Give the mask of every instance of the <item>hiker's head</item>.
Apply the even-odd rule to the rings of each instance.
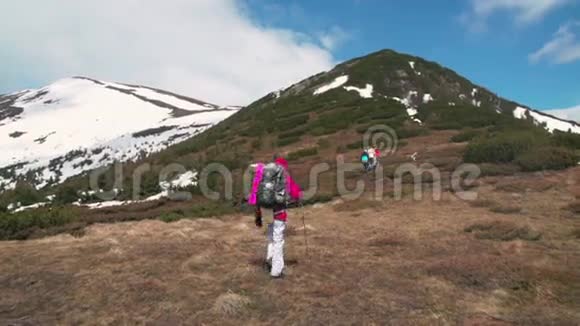
[[[286,169],[288,169],[288,163],[286,159],[280,156],[276,156],[274,162],[282,166]]]

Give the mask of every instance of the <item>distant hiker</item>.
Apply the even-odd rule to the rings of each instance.
[[[360,159],[364,169],[367,172],[371,171],[375,169],[378,163],[378,158],[380,154],[380,150],[374,147],[366,147],[361,155]]]
[[[378,149],[374,146],[367,149],[367,152],[369,156],[369,164],[368,169],[369,171],[373,170],[377,167],[378,163],[378,160],[380,153],[379,149]]]
[[[365,171],[369,171],[370,161],[369,163],[370,157],[368,151],[369,150],[365,148],[361,154],[360,159],[361,162]]]
[[[255,205],[255,223],[257,227],[262,227],[262,208],[273,209],[273,222],[268,224],[267,235],[268,242],[267,247],[266,260],[265,264],[273,278],[279,278],[283,276],[284,262],[284,235],[288,215],[287,212],[287,206],[290,200],[298,201],[301,197],[301,190],[289,174],[287,161],[283,157],[274,156],[274,162],[266,164],[256,164],[251,192],[248,201],[250,205]]]

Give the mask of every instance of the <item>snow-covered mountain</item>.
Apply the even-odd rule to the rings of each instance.
[[[223,107],[150,87],[107,82],[83,77],[74,77],[61,80],[37,90],[31,90],[0,96],[0,190],[14,187],[17,176],[25,175],[39,187],[61,182],[70,177],[116,161],[131,161],[161,150],[191,137],[226,118],[237,111],[240,107]]]
[[[514,116],[519,119],[530,119],[537,125],[543,126],[546,129],[551,132],[555,130],[566,132],[580,133],[580,124],[574,121],[568,120],[563,119],[552,115],[550,111],[539,111],[517,106],[513,112]]]

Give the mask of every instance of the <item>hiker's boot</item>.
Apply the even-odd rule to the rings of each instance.
[[[283,279],[285,278],[285,274],[283,273],[278,274],[280,275],[271,275],[271,279],[275,280],[278,279]]]
[[[263,264],[263,270],[268,273],[270,273],[272,268],[272,266],[270,262],[268,261],[264,261]]]

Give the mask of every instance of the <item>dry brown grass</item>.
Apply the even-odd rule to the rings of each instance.
[[[513,205],[508,205],[496,204],[491,207],[490,206],[490,211],[497,213],[506,214],[516,214],[521,212],[522,211],[522,207]]]
[[[496,190],[506,192],[521,193],[533,191],[536,192],[541,192],[546,191],[556,186],[557,182],[553,180],[546,178],[542,177],[534,178],[526,178],[510,177],[500,181],[496,185]]]
[[[353,212],[367,209],[380,210],[385,204],[381,201],[369,199],[361,199],[357,200],[345,200],[332,206],[336,212]]]
[[[580,201],[576,201],[574,202],[569,204],[564,207],[564,209],[573,213],[574,214],[580,214]]]
[[[530,241],[538,241],[541,237],[541,233],[531,229],[527,226],[521,227],[514,223],[498,221],[475,223],[465,228],[464,231],[470,233],[475,233],[476,238],[483,239],[506,241],[510,241],[518,239]]]
[[[483,208],[495,206],[497,204],[493,201],[488,199],[478,199],[476,200],[470,201],[470,205],[473,207]]]
[[[232,292],[228,292],[219,296],[216,300],[212,308],[215,313],[225,317],[235,317],[247,312],[248,308],[252,302],[249,298]]]
[[[527,210],[516,218],[484,209],[477,209],[447,193],[439,203],[426,195],[424,201],[414,201],[409,196],[398,202],[388,197],[381,205],[368,209],[370,202],[328,203],[305,209],[308,234],[308,256],[302,235],[301,210],[290,210],[289,233],[286,244],[287,278],[273,282],[262,269],[265,244],[264,229],[255,228],[252,215],[234,215],[216,219],[186,219],[171,223],[147,221],[91,225],[81,238],[64,235],[20,242],[0,242],[0,325],[19,324],[42,325],[223,325],[258,324],[333,325],[337,324],[414,325],[575,325],[580,318],[580,263],[577,219],[563,218],[568,194],[553,188],[545,192],[536,192],[519,197],[517,204]],[[493,186],[478,187],[482,199],[504,205],[515,201],[509,194],[493,192]],[[536,238],[534,230],[542,231],[542,237],[532,242]],[[470,226],[471,234],[464,232],[464,226]]]

